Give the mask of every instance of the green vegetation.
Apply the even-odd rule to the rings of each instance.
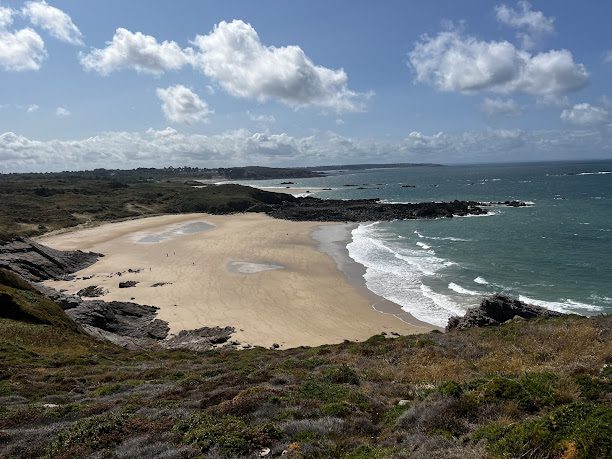
[[[171,457],[182,458],[253,457],[270,447],[270,456],[321,458],[529,457],[534,458],[608,458],[612,453],[612,420],[610,368],[612,319],[571,317],[513,323],[489,328],[393,338],[378,335],[362,343],[346,342],[342,344],[280,351],[257,348],[241,351],[221,350],[198,353],[187,351],[129,351],[91,338],[75,328],[57,305],[33,291],[25,281],[0,271],[1,313],[0,324],[0,457]],[[7,317],[6,303],[19,313]]]
[[[292,196],[266,192],[258,189],[232,184],[204,187],[194,187],[192,183],[178,180],[152,181],[147,180],[137,181],[130,180],[120,181],[117,177],[102,179],[95,176],[84,179],[81,172],[60,174],[40,174],[0,175],[0,199],[4,203],[0,208],[0,241],[16,236],[34,236],[53,230],[81,225],[87,225],[129,218],[167,213],[209,212],[219,214],[242,212],[255,205],[272,204],[294,199]],[[72,175],[76,177],[64,178],[55,178]]]

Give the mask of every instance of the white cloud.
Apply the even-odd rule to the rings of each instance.
[[[140,73],[158,75],[170,70],[178,70],[190,62],[191,58],[191,49],[183,50],[175,41],[166,41],[159,43],[155,37],[143,34],[139,32],[134,33],[124,28],[118,28],[111,41],[107,42],[107,46],[102,49],[94,49],[88,54],[81,55],[81,64],[86,70],[98,72],[103,75],[107,75],[115,71],[126,69],[132,69]]]
[[[604,63],[611,64],[612,64],[612,50],[610,50],[606,52],[603,59]]]
[[[316,106],[340,112],[356,112],[365,110],[364,102],[368,95],[355,92],[348,88],[348,77],[343,69],[336,70],[316,65],[308,58],[300,47],[296,46],[275,47],[262,45],[256,30],[250,25],[238,19],[229,23],[222,21],[207,35],[198,35],[192,43],[200,49],[194,62],[203,73],[217,82],[226,91],[233,96],[263,101],[276,100],[292,107]]]
[[[50,33],[51,36],[64,42],[76,45],[83,45],[82,35],[79,29],[73,22],[69,15],[61,10],[50,5],[43,0],[39,1],[27,1],[22,9],[22,14],[29,18],[32,24],[40,27]]]
[[[208,117],[212,112],[205,101],[201,99],[197,94],[190,89],[182,85],[176,85],[165,88],[158,88],[156,91],[157,96],[162,102],[162,110],[167,120],[173,123],[184,123],[189,124],[201,122],[206,122]]]
[[[589,103],[581,103],[575,105],[571,108],[562,110],[560,117],[563,122],[577,126],[585,127],[603,125],[609,120],[609,112],[603,108],[590,105]]]
[[[12,16],[13,16],[14,12],[11,8],[5,7],[0,6],[0,30],[4,30],[5,29],[12,24],[13,20]]]
[[[65,108],[60,106],[58,107],[57,107],[55,112],[56,116],[64,118],[67,117],[71,116],[71,112]]]
[[[28,113],[33,113],[39,110],[40,107],[36,104],[27,105],[15,104],[0,104],[0,109],[13,109],[21,111],[24,111]]]
[[[556,94],[544,94],[546,95],[537,96],[536,101],[536,105],[541,108],[550,107],[558,107],[556,108],[566,107],[570,105],[570,100],[566,95]]]
[[[588,73],[583,65],[574,62],[572,54],[567,50],[553,50],[533,55],[523,50],[518,49],[508,41],[483,41],[462,34],[457,30],[444,31],[433,37],[426,35],[419,40],[409,54],[409,60],[416,74],[416,81],[429,84],[443,91],[454,91],[469,94],[485,91],[504,93],[521,92],[538,96],[550,94],[560,94],[577,90],[585,86],[588,80]]]
[[[554,18],[547,17],[540,11],[535,11],[531,9],[531,4],[526,1],[520,1],[517,3],[518,9],[511,8],[504,4],[500,5],[495,8],[497,20],[504,25],[514,28],[524,30],[517,33],[517,37],[521,40],[524,49],[528,49],[534,46],[536,41],[541,35],[554,33]]]
[[[0,172],[90,169],[98,167],[121,168],[175,166],[225,167],[235,165],[255,164],[277,166],[313,165],[377,162],[440,162],[444,163],[576,158],[577,151],[585,158],[609,158],[612,154],[612,128],[603,126],[597,129],[534,131],[512,130],[492,130],[451,134],[440,132],[433,134],[414,132],[397,141],[374,139],[356,139],[329,132],[299,138],[285,133],[275,134],[237,130],[208,136],[199,134],[184,134],[172,128],[158,130],[150,129],[145,132],[106,132],[89,138],[79,139],[38,141],[10,132],[0,135]]]
[[[516,101],[512,99],[490,98],[485,98],[480,105],[481,110],[488,116],[513,116],[520,115],[523,111]]]
[[[15,31],[7,30],[13,21],[14,11],[9,8],[0,6],[0,68],[11,71],[17,71],[38,70],[46,56],[45,44],[42,38],[32,29],[26,28]]]
[[[271,124],[276,122],[276,118],[272,115],[260,114],[253,113],[249,111],[246,112],[248,118],[252,121],[258,123],[267,124]]]

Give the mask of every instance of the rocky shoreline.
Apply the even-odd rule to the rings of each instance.
[[[527,203],[520,201],[509,201],[493,203],[485,203],[473,201],[430,202],[416,203],[384,203],[377,199],[344,200],[322,199],[312,197],[284,198],[280,203],[266,204],[257,204],[246,210],[250,212],[263,212],[275,218],[297,221],[353,222],[383,221],[417,219],[451,218],[455,216],[484,215],[488,213],[487,207],[494,205],[500,205],[510,207],[528,207]]]
[[[541,307],[525,303],[516,299],[511,298],[505,295],[495,294],[482,300],[480,306],[468,309],[464,316],[454,316],[449,318],[446,330],[474,328],[500,325],[509,321],[516,320],[526,320],[538,318],[550,318],[563,316],[564,314]]]

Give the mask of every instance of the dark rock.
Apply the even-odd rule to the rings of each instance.
[[[119,288],[130,288],[135,286],[140,282],[131,280],[130,281],[126,281],[122,282],[119,283]]]
[[[84,288],[78,291],[77,295],[81,297],[97,297],[105,295],[108,291],[103,288],[98,286],[93,285]]]
[[[15,272],[29,281],[36,282],[51,279],[57,280],[66,278],[71,274],[93,264],[102,255],[97,253],[77,251],[61,251],[50,248],[26,238],[19,237],[0,245],[0,267]]]
[[[276,349],[280,348],[280,345],[277,343],[273,343],[271,347],[274,349]]]
[[[285,181],[280,183],[282,185],[290,185],[295,183],[291,181]]]
[[[522,201],[513,200],[511,201],[509,200],[501,202],[501,201],[496,204],[503,205],[510,207],[529,207],[531,206]]]
[[[345,201],[341,200],[323,200],[311,197],[303,197],[291,202],[287,201],[274,206],[274,210],[266,213],[272,217],[289,220],[304,221],[334,221],[353,222],[403,220],[408,219],[417,219],[446,218],[454,216],[477,215],[486,214],[486,210],[482,208],[478,202],[468,201],[435,202],[400,204],[390,204],[382,203],[377,199],[365,199]]]
[[[235,331],[234,327],[204,327],[196,330],[183,330],[176,335],[160,343],[164,348],[171,349],[187,349],[197,351],[202,351],[209,350],[224,344],[233,345],[228,342]]]
[[[247,212],[254,212],[269,213],[274,211],[275,207],[271,205],[267,204],[256,204],[246,209]]]
[[[107,302],[100,300],[85,300],[78,296],[69,294],[38,284],[34,286],[42,293],[47,296],[64,309],[67,315],[87,332],[95,337],[107,339],[123,346],[125,337],[132,344],[136,341],[141,340],[140,346],[149,345],[153,342],[165,339],[170,329],[166,322],[155,318],[158,311],[157,307],[128,302],[116,301]]]
[[[166,282],[157,282],[153,284],[152,283],[151,287],[158,287],[169,284],[173,284],[172,283]]]
[[[519,318],[524,319],[530,319],[542,317],[546,318],[563,316],[563,314],[541,307],[524,303],[518,300],[499,294],[483,299],[479,307],[470,308],[463,317],[459,316],[454,316],[449,319],[446,330],[461,329],[498,325],[511,320]]]
[[[405,184],[407,185],[402,185],[402,188],[416,188],[416,185],[411,185]]]

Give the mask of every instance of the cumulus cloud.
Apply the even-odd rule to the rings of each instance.
[[[228,23],[222,20],[208,35],[198,35],[192,43],[200,50],[195,57],[195,64],[203,73],[214,80],[226,91],[233,96],[264,101],[272,99],[293,107],[316,106],[340,112],[356,112],[365,110],[364,102],[368,95],[355,92],[348,88],[348,78],[346,72],[342,69],[335,70],[314,64],[299,46],[273,47],[262,44],[256,30],[250,25],[238,19]]]
[[[73,22],[70,16],[63,11],[50,5],[43,0],[41,1],[27,1],[22,9],[22,14],[28,18],[33,25],[38,26],[50,33],[51,36],[64,42],[81,46],[83,45],[82,35],[79,29]]]
[[[213,135],[185,134],[171,128],[141,132],[108,132],[82,139],[38,141],[10,132],[0,135],[0,172],[90,169],[97,167],[118,168],[177,166],[222,167],[251,164],[278,166],[310,166],[330,164],[380,162],[440,162],[444,163],[575,158],[576,151],[590,158],[609,158],[612,153],[612,128],[604,128],[561,131],[492,130],[451,134],[441,132],[430,134],[415,131],[400,140],[358,139],[342,136],[331,131],[298,138],[282,132],[277,134],[254,132],[242,129]]]
[[[71,116],[71,112],[65,108],[60,106],[58,107],[57,107],[55,112],[56,116],[63,118]]]
[[[562,121],[576,126],[585,127],[596,126],[605,124],[609,119],[609,114],[606,109],[592,105],[588,103],[580,103],[562,111],[560,117]]]
[[[12,23],[14,11],[9,8],[0,6],[0,68],[11,71],[19,71],[38,70],[47,55],[43,39],[36,32],[30,28],[25,28],[18,30],[8,30]]]
[[[253,113],[249,111],[246,112],[248,118],[252,121],[258,123],[267,124],[271,124],[276,122],[275,116],[271,115]]]
[[[521,30],[517,33],[517,37],[521,40],[523,48],[528,49],[534,46],[536,41],[541,35],[554,33],[554,18],[545,16],[542,11],[535,11],[531,9],[531,4],[526,1],[518,1],[516,10],[504,4],[500,5],[495,8],[497,20],[504,25]]]
[[[183,50],[175,41],[164,41],[160,44],[155,37],[138,32],[134,33],[124,28],[118,28],[111,41],[107,42],[105,48],[92,50],[87,54],[82,54],[80,60],[83,67],[88,71],[94,71],[103,75],[107,75],[113,72],[125,69],[131,69],[141,73],[159,75],[170,70],[178,70],[190,62],[191,58],[191,49]]]
[[[611,64],[612,64],[612,50],[610,50],[606,52],[603,59],[604,63]]]
[[[488,116],[513,116],[520,115],[523,111],[516,101],[512,99],[490,98],[485,98],[480,105],[481,110]]]
[[[162,102],[162,110],[167,120],[173,123],[183,123],[190,124],[207,121],[209,116],[212,112],[205,101],[189,88],[182,85],[177,85],[166,88],[157,88],[156,93],[158,97]]]
[[[463,34],[455,29],[440,32],[435,36],[424,35],[415,45],[409,56],[409,61],[416,74],[416,81],[429,84],[443,91],[454,91],[469,94],[485,91],[504,93],[521,92],[538,96],[550,94],[560,94],[578,90],[585,86],[588,80],[588,73],[584,66],[575,62],[571,53],[567,50],[553,50],[532,55],[526,51],[518,49],[509,41],[484,41]]]
[[[4,30],[5,29],[12,24],[13,20],[12,15],[13,17],[13,10],[7,7],[4,7],[0,6],[0,30]]]
[[[30,104],[26,109],[27,113],[33,113],[39,110],[39,105],[35,104]]]

